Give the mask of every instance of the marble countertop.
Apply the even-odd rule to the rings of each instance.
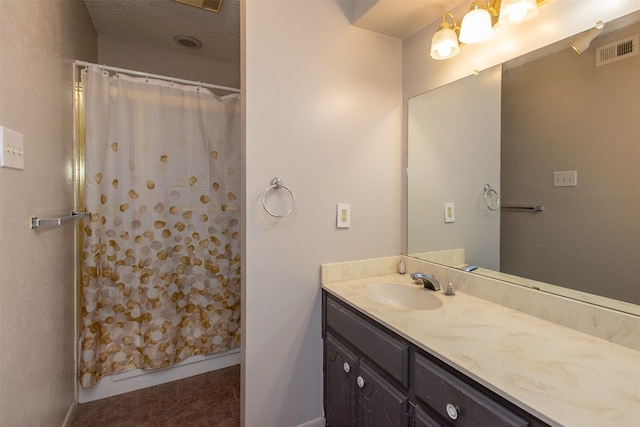
[[[373,300],[367,296],[367,284],[392,282],[402,286],[417,287],[407,275],[387,274],[378,276],[323,284],[323,289],[495,392],[551,425],[584,427],[589,426],[640,426],[640,352],[502,306],[458,291],[455,296],[427,290],[443,301],[442,307],[431,310],[409,310],[391,307]]]

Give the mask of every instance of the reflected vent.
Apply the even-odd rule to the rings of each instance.
[[[596,66],[604,65],[634,56],[638,54],[638,36],[637,34],[628,38],[611,43],[597,48],[595,52],[596,56]]]

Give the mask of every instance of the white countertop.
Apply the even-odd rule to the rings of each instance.
[[[393,282],[403,286],[417,287],[407,275],[389,274],[385,275],[324,284],[323,288],[343,301],[510,401],[552,425],[584,427],[589,426],[604,426],[629,427],[640,426],[640,352],[472,296],[459,291],[453,297],[426,289],[444,302],[441,308],[430,310],[409,310],[391,307],[374,301],[367,296],[366,286],[373,283]]]

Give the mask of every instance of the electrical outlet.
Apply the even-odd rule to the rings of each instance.
[[[572,186],[573,187],[577,186],[577,171],[555,171],[553,179],[553,186],[556,187]]]
[[[23,135],[0,125],[0,167],[13,168],[13,169],[24,170],[24,154]]]
[[[337,204],[336,220],[336,224],[337,228],[349,228],[350,226],[351,212],[351,208],[350,204],[342,203]]]
[[[444,204],[444,213],[445,223],[451,223],[455,222],[454,202],[447,202],[445,203]]]

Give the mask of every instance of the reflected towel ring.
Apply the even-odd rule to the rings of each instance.
[[[271,185],[265,189],[262,195],[262,203],[263,207],[268,214],[274,217],[280,218],[285,217],[290,214],[293,210],[295,206],[295,197],[293,192],[288,187],[284,185],[282,179],[276,177],[271,180]],[[281,214],[277,214],[268,209],[266,205],[266,197],[268,193],[272,190],[277,190],[281,188],[285,189],[291,196],[291,204],[289,208],[285,213]]]
[[[500,197],[496,190],[492,188],[489,184],[485,184],[484,189],[484,195],[485,203],[488,209],[492,211],[495,211],[499,208],[500,204]],[[496,206],[492,207],[488,198],[489,193],[491,193],[492,191],[495,195],[496,201],[495,200],[495,205]]]

